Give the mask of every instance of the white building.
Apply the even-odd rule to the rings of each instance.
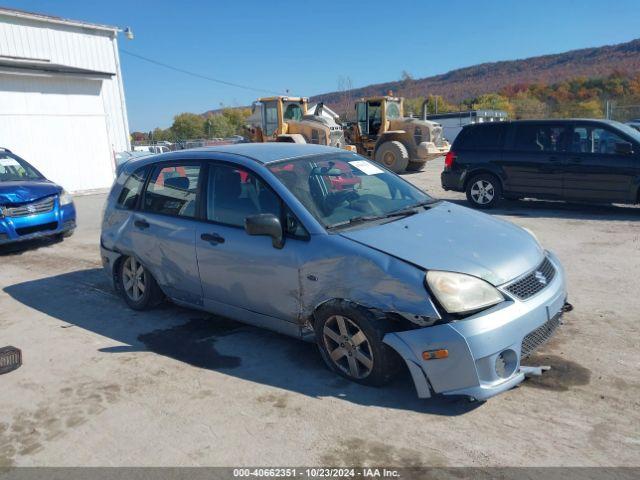
[[[117,43],[118,28],[8,9],[0,8],[0,146],[8,148],[31,163],[46,176],[70,191],[83,191],[107,188],[113,181],[115,169],[114,152],[130,150],[129,133]]]

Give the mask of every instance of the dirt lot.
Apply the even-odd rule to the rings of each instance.
[[[565,326],[534,360],[553,366],[551,371],[483,404],[444,399],[418,400],[407,375],[385,388],[375,389],[348,383],[326,370],[313,345],[168,304],[152,312],[134,313],[115,295],[99,267],[99,220],[105,195],[77,197],[80,228],[73,237],[57,244],[40,243],[0,252],[0,345],[14,345],[24,350],[24,367],[0,377],[0,465],[141,465],[386,465],[390,466],[491,465],[640,465],[640,348],[638,316],[640,309],[640,208],[527,201],[505,203],[495,214],[532,229],[546,247],[556,252],[566,268],[574,311],[567,315]],[[438,197],[460,202],[464,196],[441,191],[438,180],[443,161],[431,162],[426,171],[405,177]]]

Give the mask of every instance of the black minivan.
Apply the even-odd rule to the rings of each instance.
[[[553,119],[549,120],[529,120],[474,124],[464,127],[455,140],[445,159],[445,166],[441,176],[442,187],[446,190],[464,191],[470,204],[478,208],[493,208],[502,197],[510,199],[531,198],[624,203],[639,203],[640,171],[640,133],[627,125],[614,121],[586,119]]]

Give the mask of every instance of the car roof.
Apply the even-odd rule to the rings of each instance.
[[[508,120],[496,122],[488,122],[474,123],[466,125],[462,128],[497,125],[516,124],[536,124],[545,123],[550,124],[584,122],[599,124],[606,124],[612,126],[616,126],[621,124],[621,122],[605,119],[583,118],[550,118],[548,119],[538,119],[516,120]]]
[[[282,160],[317,155],[345,152],[341,149],[320,145],[287,143],[281,142],[271,142],[269,143],[252,143],[225,145],[188,149],[153,155],[133,159],[127,162],[127,170],[130,171],[134,168],[138,168],[155,162],[183,159],[188,155],[191,159],[216,159],[216,154],[241,156],[254,161],[263,165]]]
[[[195,149],[194,151],[223,153],[241,155],[247,157],[264,164],[291,158],[339,152],[339,149],[322,145],[289,143],[283,142],[269,142],[267,143],[250,143],[214,146]]]

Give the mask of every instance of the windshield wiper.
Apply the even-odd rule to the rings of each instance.
[[[381,215],[363,216],[355,217],[348,220],[331,225],[326,227],[328,229],[333,229],[345,226],[349,226],[358,224],[370,221],[382,220],[383,219],[395,217],[401,217],[413,215],[419,213],[418,209],[414,207],[410,208],[389,212]]]

